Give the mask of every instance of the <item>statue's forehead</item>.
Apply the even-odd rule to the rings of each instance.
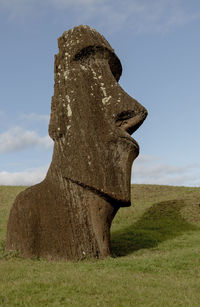
[[[100,33],[93,29],[88,26],[81,25],[69,30],[64,32],[62,36],[58,40],[59,53],[55,57],[56,61],[55,62],[56,66],[59,66],[60,61],[65,58],[65,66],[69,66],[73,61],[79,59],[86,54],[94,53],[100,51],[108,55],[108,62],[110,66],[111,70],[117,81],[118,81],[122,73],[122,69],[120,61],[115,53],[113,49],[108,42]]]
[[[98,32],[94,29],[93,29],[88,26],[84,26],[80,25],[82,26],[75,27],[72,29],[64,32],[62,36],[58,39],[58,46],[60,50],[64,49],[69,53],[72,58],[83,49],[88,47],[91,46],[100,46],[114,53],[113,49],[104,37]]]

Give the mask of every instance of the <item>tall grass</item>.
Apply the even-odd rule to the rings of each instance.
[[[0,306],[154,306],[200,306],[200,188],[193,188],[147,185],[132,185],[132,206],[128,208],[121,208],[114,220],[112,227],[112,249],[114,257],[103,260],[85,260],[81,262],[50,262],[44,259],[26,260],[16,253],[7,253],[4,248],[7,219],[14,197],[26,187],[0,187],[0,302]]]

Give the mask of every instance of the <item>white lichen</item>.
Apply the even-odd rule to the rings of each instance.
[[[102,99],[102,103],[104,104],[108,102],[112,97],[110,96],[108,97],[106,97]]]
[[[92,69],[91,70],[93,75],[93,79],[97,79],[96,80],[98,79],[97,76],[96,72]]]
[[[67,81],[67,79],[69,75],[69,71],[67,70],[65,70],[63,74],[64,74],[65,81],[66,79]]]
[[[65,96],[68,102],[69,103],[70,103],[70,99],[69,95],[67,95]]]
[[[69,103],[67,107],[68,117],[71,117],[72,115],[72,111],[70,106]]]
[[[100,89],[102,90],[104,97],[108,96],[107,95],[106,92],[106,88],[104,87],[104,83],[100,83],[101,85]]]
[[[84,65],[80,65],[80,68],[85,71],[87,71],[87,69]]]

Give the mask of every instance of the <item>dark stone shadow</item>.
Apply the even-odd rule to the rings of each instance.
[[[187,200],[172,200],[174,201],[169,201],[157,203],[150,207],[138,221],[132,225],[128,227],[118,231],[112,233],[111,237],[111,241],[112,251],[113,256],[124,256],[129,254],[135,251],[146,248],[151,248],[155,247],[160,243],[169,239],[175,238],[185,232],[190,231],[196,231],[200,229],[200,228],[188,221],[181,213],[182,209],[187,205]]]

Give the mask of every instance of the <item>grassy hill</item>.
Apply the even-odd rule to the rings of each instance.
[[[121,208],[114,220],[112,227],[112,249],[114,257],[103,260],[85,260],[81,262],[50,262],[43,259],[31,260],[25,260],[18,255],[4,252],[7,219],[11,205],[17,194],[26,187],[0,187],[0,306],[149,306],[200,306],[200,188],[193,188],[151,185],[132,185],[132,206],[128,208]]]

